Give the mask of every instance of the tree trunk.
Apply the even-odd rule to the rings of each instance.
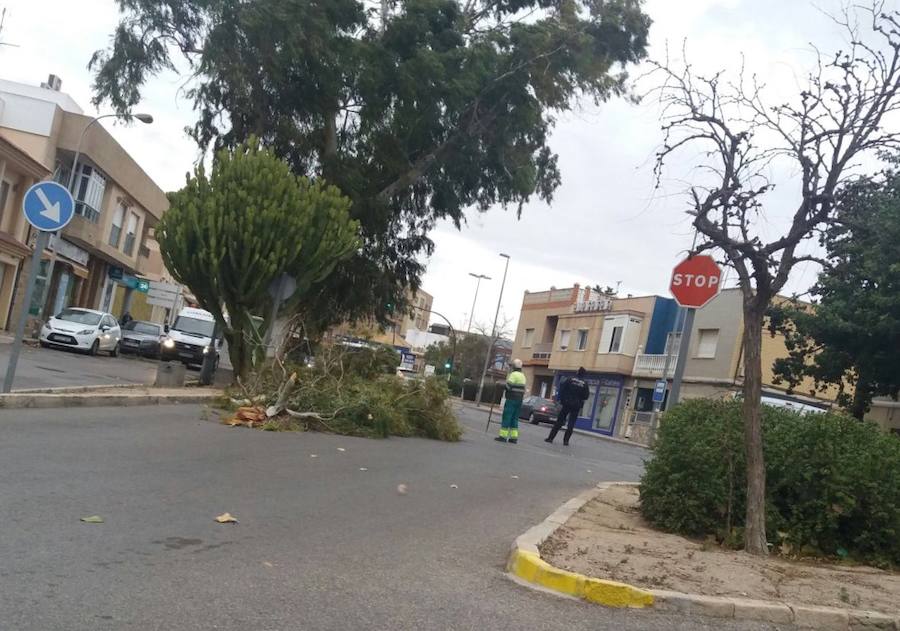
[[[868,410],[870,401],[869,384],[868,379],[862,374],[858,374],[854,390],[854,393],[850,409],[851,416],[859,420],[863,420],[865,414]]]
[[[232,322],[232,327],[225,332],[225,336],[228,343],[229,359],[231,363],[235,380],[246,377],[249,368],[248,347],[243,328],[239,326],[235,328],[236,323]]]
[[[761,344],[764,309],[755,304],[759,300],[756,296],[752,305],[745,301],[744,312],[744,331],[743,335],[744,353],[743,413],[747,466],[747,491],[745,529],[745,550],[751,554],[768,555],[766,532],[765,495],[765,469],[762,438],[761,415]]]

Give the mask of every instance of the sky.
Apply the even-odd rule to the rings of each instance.
[[[648,96],[638,105],[618,99],[598,106],[583,104],[559,117],[550,145],[558,154],[563,181],[550,205],[538,202],[526,205],[519,220],[514,208],[469,212],[462,231],[443,223],[434,230],[435,251],[428,261],[422,287],[434,296],[433,309],[449,318],[458,329],[467,326],[476,285],[469,272],[492,276],[482,283],[473,320],[489,327],[497,307],[506,254],[511,257],[500,311],[514,328],[524,292],[581,285],[620,286],[620,295],[667,294],[671,269],[690,249],[693,235],[683,193],[701,157],[684,154],[666,171],[661,188],[654,187],[653,161],[662,139],[658,103]],[[810,41],[826,52],[841,47],[841,33],[826,14],[839,12],[844,0],[646,0],[645,10],[652,18],[649,55],[653,60],[680,59],[683,49],[691,65],[700,72],[734,71],[742,65],[766,79],[773,103],[791,97],[814,60]],[[93,51],[106,47],[119,17],[114,0],[0,0],[8,12],[0,41],[18,45],[0,47],[0,78],[38,85],[51,73],[62,77],[62,90],[69,93],[87,113],[98,113],[90,103],[92,78],[87,65]],[[195,120],[191,103],[182,97],[184,78],[168,73],[149,82],[138,109],[154,115],[153,125],[106,125],[113,135],[164,190],[179,189],[199,152],[183,130]],[[772,199],[760,228],[764,236],[777,234],[791,210],[791,172],[773,174],[783,185]],[[787,289],[803,293],[816,279],[815,265],[804,262],[795,269]],[[633,77],[643,76],[646,66],[629,70]],[[647,78],[634,87],[638,94],[646,90]]]

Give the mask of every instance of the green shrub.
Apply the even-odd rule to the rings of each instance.
[[[900,440],[879,431],[875,426],[835,413],[800,415],[784,409],[763,406],[763,434],[767,482],[767,534],[777,552],[853,557],[877,564],[900,564]],[[641,503],[643,515],[658,528],[692,536],[714,535],[722,542],[740,541],[745,509],[746,474],[740,403],[709,400],[690,400],[666,413],[653,454],[641,482]]]

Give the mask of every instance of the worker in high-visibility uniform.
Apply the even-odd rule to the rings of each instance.
[[[526,379],[522,371],[522,361],[515,358],[512,363],[512,369],[507,378],[505,389],[505,403],[502,416],[501,429],[495,440],[501,442],[518,443],[518,435],[519,414],[526,390]]]

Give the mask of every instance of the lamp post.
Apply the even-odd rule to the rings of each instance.
[[[475,294],[473,300],[472,310],[471,311],[467,329],[467,333],[470,333],[474,314],[475,307],[480,286],[480,283],[482,279],[490,280],[491,279],[488,275],[476,274],[469,271],[469,275],[477,279]]]
[[[505,267],[496,309],[488,351],[487,351],[476,397],[476,406],[480,405],[486,374],[497,335],[497,324],[502,301],[503,293],[509,265],[510,256],[504,253],[498,254],[506,260]]]

